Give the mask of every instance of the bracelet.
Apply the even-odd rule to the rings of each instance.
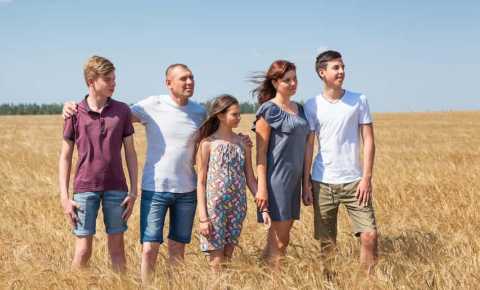
[[[265,210],[261,210],[260,213],[269,213],[269,210],[267,209],[263,209]]]
[[[132,198],[137,198],[137,194],[129,193],[126,195]]]

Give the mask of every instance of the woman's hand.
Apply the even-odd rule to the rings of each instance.
[[[257,206],[257,207],[260,211],[264,210],[268,208],[268,192],[263,190],[258,190],[255,196],[255,202]]]

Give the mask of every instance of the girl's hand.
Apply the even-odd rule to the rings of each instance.
[[[255,202],[259,210],[263,210],[268,208],[268,194],[266,191],[260,190],[256,192],[255,198]]]
[[[210,221],[211,220],[206,220],[208,221],[201,221],[199,224],[199,231],[201,235],[208,238],[209,236],[212,232],[212,225]]]
[[[269,229],[271,226],[271,218],[269,214],[269,212],[265,211],[263,212],[262,213],[263,222],[266,228]]]

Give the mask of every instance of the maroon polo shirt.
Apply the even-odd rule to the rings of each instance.
[[[129,106],[124,103],[109,98],[101,113],[94,112],[89,107],[86,98],[78,105],[76,114],[65,120],[63,134],[64,138],[68,140],[74,141],[77,147],[78,155],[77,167],[74,182],[74,192],[105,191],[111,190],[128,191],[122,164],[121,151],[124,138],[133,134],[134,130],[131,120],[131,112]]]

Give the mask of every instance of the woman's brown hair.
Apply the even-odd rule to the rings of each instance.
[[[195,149],[195,156],[197,152],[200,144],[202,140],[212,135],[219,127],[220,122],[217,115],[224,113],[233,105],[239,105],[238,100],[234,97],[228,94],[224,94],[219,96],[215,99],[210,107],[208,116],[197,131],[194,141]]]
[[[292,70],[296,71],[296,67],[294,63],[284,60],[275,60],[270,66],[267,72],[264,74],[255,75],[251,80],[254,83],[258,85],[256,88],[251,91],[252,95],[257,98],[259,104],[262,104],[267,101],[275,97],[276,93],[276,90],[272,83],[273,80],[277,80],[283,77],[287,72]]]

